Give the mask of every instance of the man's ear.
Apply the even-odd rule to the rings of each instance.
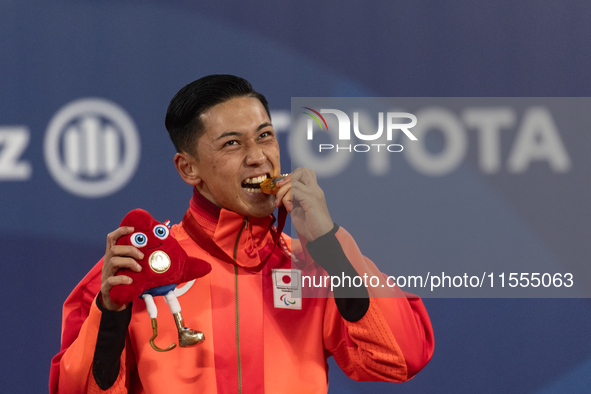
[[[198,185],[201,181],[198,164],[196,159],[191,155],[183,151],[175,155],[174,160],[175,166],[181,177],[185,182],[193,186]]]

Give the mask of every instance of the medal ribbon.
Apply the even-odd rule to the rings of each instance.
[[[225,262],[250,271],[257,272],[262,269],[272,255],[275,248],[280,241],[283,241],[281,246],[286,250],[281,234],[285,224],[287,215],[287,211],[283,205],[279,209],[279,215],[278,226],[274,238],[273,247],[267,257],[261,263],[254,267],[243,267],[239,265],[213,241],[213,240],[199,225],[191,213],[190,209],[188,209],[182,221],[183,227],[192,240],[212,255]]]

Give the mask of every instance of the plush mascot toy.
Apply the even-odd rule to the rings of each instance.
[[[174,292],[177,285],[207,275],[211,270],[210,264],[200,259],[188,256],[175,239],[169,233],[169,221],[165,224],[157,222],[149,213],[141,209],[135,209],[128,213],[121,222],[121,226],[129,226],[134,227],[135,233],[119,238],[117,245],[132,245],[139,249],[144,255],[144,259],[136,261],[142,266],[142,272],[135,272],[128,269],[120,269],[116,275],[126,275],[134,279],[130,285],[116,285],[111,289],[110,296],[116,304],[126,304],[140,297],[144,299],[152,324],[153,335],[149,342],[155,351],[168,351],[176,347],[175,343],[164,349],[157,347],[154,342],[157,335],[157,308],[152,297],[163,296],[173,315],[178,331],[179,344],[182,348],[197,345],[204,341],[204,336],[202,332],[193,330],[184,326],[180,305]]]

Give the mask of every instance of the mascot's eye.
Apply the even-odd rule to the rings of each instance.
[[[147,243],[147,238],[145,234],[139,232],[137,233],[132,234],[131,239],[131,243],[136,247],[142,247],[146,245]]]
[[[162,239],[162,240],[167,238],[169,234],[169,229],[164,225],[158,225],[154,227],[154,233],[158,238]]]

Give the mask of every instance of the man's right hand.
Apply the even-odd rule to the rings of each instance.
[[[127,285],[131,283],[132,279],[125,275],[116,276],[117,271],[122,268],[127,268],[139,273],[142,269],[135,259],[141,260],[144,254],[138,249],[130,245],[117,245],[117,240],[121,237],[133,233],[134,227],[121,227],[116,230],[108,234],[107,239],[106,252],[104,257],[101,281],[101,304],[107,309],[113,311],[119,311],[125,309],[127,305],[119,305],[114,303],[110,297],[110,291],[113,286],[118,285]]]

